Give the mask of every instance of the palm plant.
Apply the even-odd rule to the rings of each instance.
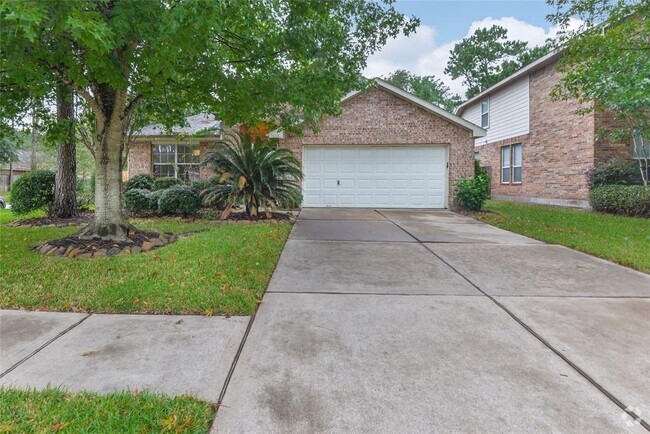
[[[289,208],[299,204],[302,198],[300,183],[302,176],[300,164],[291,151],[262,141],[258,139],[254,142],[233,132],[224,132],[223,139],[217,143],[214,151],[207,152],[201,164],[211,166],[220,181],[202,191],[204,203],[211,205],[220,203],[226,205],[221,218],[226,220],[235,206],[244,205],[249,216],[257,216],[260,208],[264,208],[269,218],[274,207]]]

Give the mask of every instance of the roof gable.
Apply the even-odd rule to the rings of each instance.
[[[473,138],[486,136],[486,130],[460,117],[445,110],[440,107],[422,99],[399,88],[386,81],[375,77],[374,81],[379,89],[417,106],[430,113],[435,114],[453,123],[471,131]],[[351,92],[340,101],[342,103],[366,91],[364,90]]]

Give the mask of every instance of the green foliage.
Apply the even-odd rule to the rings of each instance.
[[[8,125],[0,124],[0,164],[4,165],[18,160],[18,151],[26,146],[26,135],[18,132]]]
[[[638,185],[642,184],[642,177],[637,163],[627,161],[613,160],[596,166],[587,173],[590,188],[608,185]]]
[[[160,198],[162,195],[166,190],[154,190],[150,192],[149,209],[150,211],[157,212],[159,211],[159,206]]]
[[[126,190],[124,194],[124,205],[126,209],[136,214],[140,214],[151,210],[151,193],[149,190],[140,188],[131,188],[133,189]]]
[[[139,174],[141,175],[136,175],[131,178],[124,183],[124,191],[128,191],[132,189],[142,189],[150,191],[153,190],[155,179],[152,175],[146,174]]]
[[[169,188],[173,186],[181,185],[185,183],[180,179],[169,177],[164,177],[162,178],[155,178],[151,189],[154,191],[159,190],[164,190]]]
[[[54,197],[55,173],[48,170],[36,170],[23,175],[12,185],[12,196],[11,209],[14,214],[19,215],[27,214],[31,211],[44,209],[48,212],[53,203]]]
[[[3,432],[41,433],[58,431],[74,434],[93,432],[133,433],[138,432],[179,432],[191,433],[208,432],[215,413],[212,405],[189,396],[170,397],[151,392],[117,391],[106,394],[100,394],[88,392],[70,393],[64,390],[47,387],[43,391],[0,388],[0,426]]]
[[[487,212],[475,214],[475,218],[498,227],[552,244],[558,244],[621,264],[650,274],[650,226],[647,218],[638,218],[591,212],[563,207],[535,205],[512,202],[489,201],[484,208]]]
[[[575,99],[585,104],[580,113],[589,113],[593,111],[615,112],[622,126],[611,131],[612,139],[619,141],[621,136],[627,140],[636,135],[650,137],[650,66],[650,56],[648,50],[648,42],[650,38],[650,2],[634,0],[552,0],[551,3],[557,7],[557,12],[550,17],[561,29],[561,41],[566,44],[565,54],[558,65],[563,77],[553,91],[553,96],[558,99]],[[583,21],[579,29],[571,31],[569,26],[573,17]]]
[[[132,221],[140,230],[185,234],[179,240],[161,249],[154,250],[146,254],[120,255],[98,260],[67,260],[35,254],[31,249],[49,240],[60,238],[77,232],[79,227],[52,228],[42,227],[28,229],[3,226],[0,232],[3,246],[0,250],[0,309],[21,308],[33,310],[115,313],[250,315],[255,309],[268,283],[291,228],[289,224],[216,225],[212,223],[186,223],[174,217]],[[0,225],[16,219],[9,210],[0,210]],[[0,413],[7,408],[0,403]],[[0,417],[0,426],[6,420]],[[34,213],[27,217],[40,217]],[[120,433],[130,430],[115,430]],[[102,432],[112,432],[108,428]],[[116,276],[119,269],[119,282]]]
[[[456,94],[451,94],[449,87],[444,84],[441,80],[433,76],[418,76],[405,70],[396,70],[385,78],[385,80],[402,89],[424,100],[441,107],[448,111],[453,111],[455,107],[459,105],[461,101],[461,97]]]
[[[454,79],[463,77],[463,84],[467,86],[466,97],[470,98],[510,75],[522,67],[549,51],[549,47],[527,49],[527,42],[517,40],[513,41],[508,40],[507,29],[496,24],[489,28],[479,28],[470,36],[454,46],[449,60],[444,72]]]
[[[302,175],[300,164],[290,150],[259,141],[253,142],[232,133],[226,135],[224,141],[218,143],[215,150],[206,154],[203,164],[209,164],[222,182],[207,189],[204,193],[204,202],[209,205],[222,202],[227,204],[226,213],[234,206],[242,204],[246,207],[246,211],[249,215],[256,216],[260,208],[265,208],[267,212],[276,207],[290,208],[301,202],[301,189],[300,182]]]
[[[184,185],[175,185],[163,191],[158,201],[158,209],[161,214],[166,215],[177,215],[188,216],[196,214],[199,210],[201,206],[201,200],[198,195],[190,186]]]
[[[490,178],[484,173],[480,173],[472,178],[463,178],[457,183],[455,191],[456,195],[456,202],[461,208],[473,211],[479,211],[483,206],[488,197]]]
[[[589,194],[590,204],[595,211],[631,216],[639,216],[650,217],[650,187],[639,185],[605,185],[591,190]]]

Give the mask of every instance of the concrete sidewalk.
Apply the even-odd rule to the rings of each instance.
[[[278,265],[229,384],[213,430],[218,433],[263,432],[525,432],[646,431],[635,416],[650,416],[650,357],[650,276],[561,247],[548,245],[448,212],[306,209],[300,215]]]
[[[211,402],[217,401],[248,323],[248,317],[220,317],[145,315],[112,315],[16,311],[1,310],[0,318],[0,385],[24,388],[43,388],[49,385],[66,387],[73,391],[86,390],[105,392],[122,389],[143,389],[175,395],[190,394]]]

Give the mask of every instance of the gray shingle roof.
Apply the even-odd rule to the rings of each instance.
[[[174,135],[178,134],[183,135],[194,135],[207,129],[222,128],[222,121],[215,119],[214,115],[202,113],[185,118],[187,126],[177,126],[172,128],[171,132],[165,130],[165,128],[160,124],[152,124],[144,127],[135,135],[139,136]],[[208,134],[216,134],[214,130]]]

